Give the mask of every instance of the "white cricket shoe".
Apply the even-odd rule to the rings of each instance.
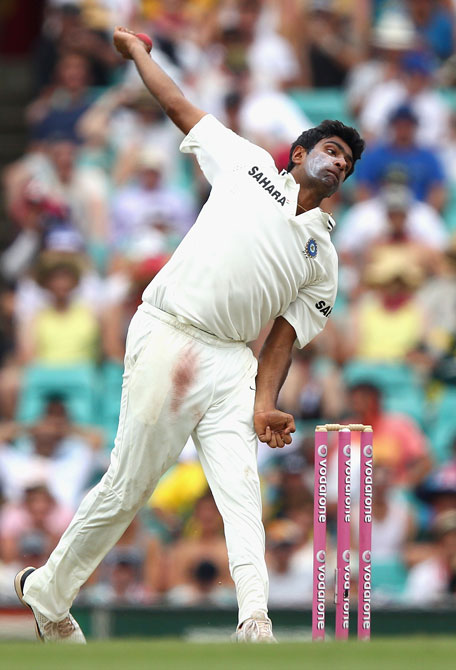
[[[31,610],[35,618],[36,634],[37,638],[43,642],[55,642],[64,643],[87,644],[84,635],[79,625],[70,613],[63,619],[57,622],[53,622],[24,600],[23,590],[26,579],[36,569],[31,567],[26,567],[15,576],[14,584],[16,593],[22,604]]]
[[[249,642],[278,643],[272,632],[272,623],[264,611],[259,610],[252,613],[252,616],[239,625],[236,630],[235,637],[236,641],[241,642]]]

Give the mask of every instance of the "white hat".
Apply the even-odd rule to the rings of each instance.
[[[152,169],[161,170],[164,168],[166,161],[165,155],[154,147],[148,146],[150,147],[146,147],[142,148],[138,155],[137,164],[139,168],[146,169]]]
[[[412,23],[407,16],[397,11],[387,11],[381,17],[374,30],[372,43],[377,47],[387,49],[408,50],[414,46],[416,38],[416,32]]]
[[[380,193],[382,201],[383,201],[387,209],[391,211],[407,211],[412,203],[413,197],[412,191],[406,185],[390,183],[385,186]]]

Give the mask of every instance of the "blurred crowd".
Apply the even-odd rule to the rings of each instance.
[[[132,64],[121,60],[111,46],[112,27],[121,24],[153,36],[153,56],[198,106],[214,114],[232,129],[269,150],[280,170],[287,166],[289,146],[302,131],[329,116],[354,124],[368,141],[364,157],[342,192],[323,204],[339,222],[333,235],[340,259],[339,297],[323,334],[303,350],[298,350],[279,398],[280,407],[295,415],[298,429],[291,447],[273,451],[259,444],[271,607],[305,607],[312,602],[313,431],[318,422],[368,423],[374,428],[373,603],[429,606],[448,602],[456,593],[456,73],[455,0],[79,0],[48,0],[30,52],[35,97],[24,111],[28,130],[28,149],[2,172],[2,196],[10,233],[0,251],[0,602],[14,602],[12,575],[22,566],[43,564],[84,495],[105,471],[117,426],[126,331],[146,285],[162,267],[192,224],[209,190],[194,160],[178,151],[182,137],[145,90]],[[154,495],[81,592],[79,602],[108,604],[235,605],[235,596],[229,572],[221,520],[190,442],[177,465],[163,477]],[[335,549],[336,473],[330,472],[330,563]],[[358,504],[357,440],[354,435],[353,508]],[[266,333],[251,346],[257,354]]]

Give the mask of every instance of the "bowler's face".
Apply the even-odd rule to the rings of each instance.
[[[347,143],[337,136],[333,136],[319,141],[307,155],[304,165],[307,175],[312,178],[325,184],[333,194],[345,179],[353,166],[353,157],[352,152]]]

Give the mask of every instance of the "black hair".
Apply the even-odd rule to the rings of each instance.
[[[297,146],[302,146],[308,154],[319,141],[325,138],[336,136],[340,138],[350,147],[353,157],[353,164],[346,177],[347,179],[354,171],[355,162],[360,159],[365,147],[365,143],[355,128],[347,126],[340,121],[336,120],[324,120],[317,126],[303,132],[295,141],[292,145],[290,151],[287,172],[291,171],[295,164],[292,160],[292,156],[294,151]]]
[[[376,384],[370,381],[364,380],[349,385],[349,392],[360,392],[366,395],[370,394],[375,396],[379,399],[381,398],[382,394],[380,387]]]
[[[195,566],[192,572],[195,578],[199,583],[208,585],[212,583],[219,575],[219,569],[212,561],[208,560],[202,560]]]
[[[44,401],[44,412],[45,414],[55,407],[55,405],[62,407],[67,414],[67,403],[65,395],[60,393],[50,393],[45,395],[43,399]]]

